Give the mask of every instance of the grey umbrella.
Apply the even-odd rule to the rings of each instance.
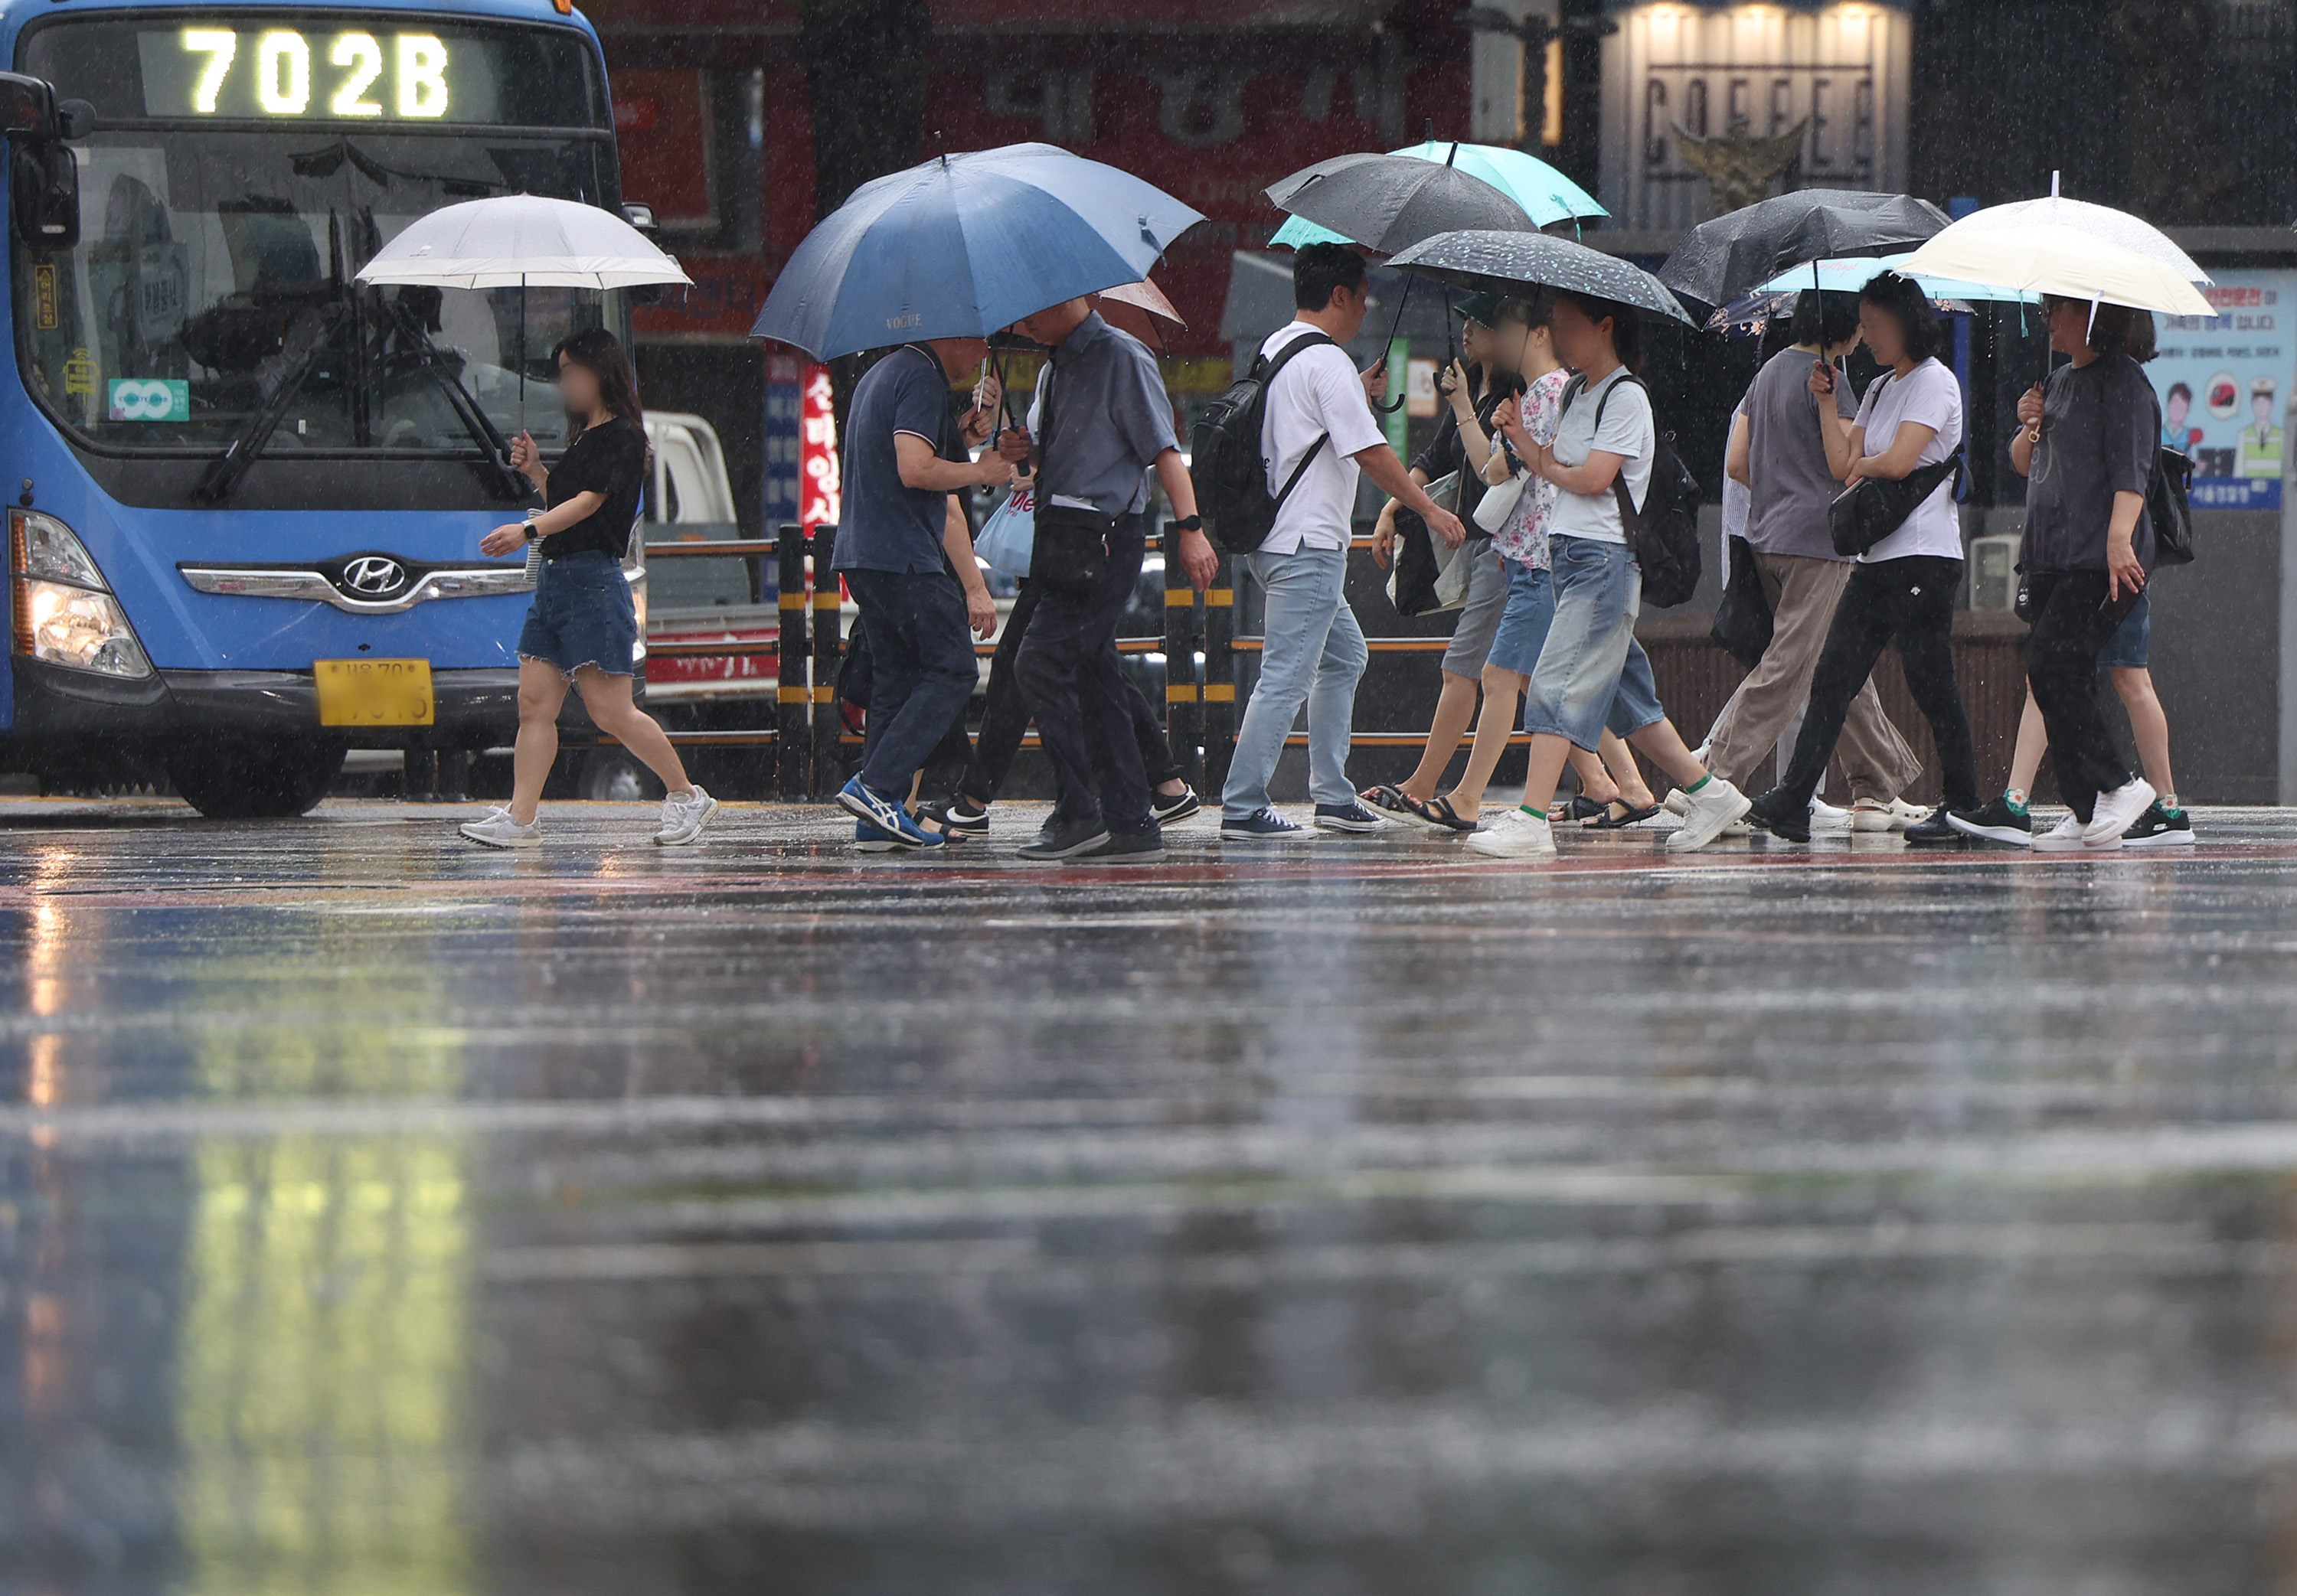
[[[1561,237],[1544,234],[1467,230],[1441,234],[1392,255],[1388,266],[1462,287],[1511,292],[1527,286],[1543,286],[1584,294],[1688,324],[1691,320],[1672,292],[1651,275],[1628,262]]]
[[[1438,233],[1467,228],[1535,231],[1535,224],[1519,203],[1491,184],[1453,167],[1408,156],[1356,152],[1323,160],[1290,175],[1264,191],[1276,206],[1374,251],[1390,254]]]
[[[1730,212],[1693,227],[1659,271],[1659,278],[1675,292],[1714,308],[1733,303],[1791,267],[1826,259],[1901,251],[1921,243],[1947,227],[1949,218],[1932,203],[1906,195],[1867,191],[1810,189],[1784,193]]]

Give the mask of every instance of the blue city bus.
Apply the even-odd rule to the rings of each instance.
[[[473,749],[507,743],[515,729],[516,634],[527,599],[523,562],[483,558],[477,539],[529,501],[499,451],[523,424],[548,452],[564,440],[548,350],[571,330],[603,322],[628,336],[625,295],[575,290],[480,291],[362,286],[354,276],[378,248],[420,214],[464,199],[523,191],[622,209],[604,59],[590,25],[553,0],[367,0],[356,6],[244,0],[199,7],[119,0],[6,0],[0,31],[14,76],[0,82],[10,163],[5,310],[13,358],[0,382],[0,504],[7,506],[11,658],[0,687],[0,769],[57,777],[141,761],[208,816],[294,816],[322,799],[350,748]]]

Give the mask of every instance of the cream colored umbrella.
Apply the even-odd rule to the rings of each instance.
[[[2209,301],[2178,266],[2117,243],[2063,221],[2037,221],[2006,226],[1995,222],[1972,226],[1988,213],[1981,211],[1943,230],[1908,256],[1900,269],[1909,275],[1959,278],[2098,304],[2120,305],[2168,315],[2207,317],[2216,314]]]

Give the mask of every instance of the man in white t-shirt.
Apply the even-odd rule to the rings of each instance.
[[[1427,520],[1431,532],[1456,547],[1466,535],[1456,517],[1435,505],[1387,445],[1368,402],[1385,390],[1384,362],[1360,374],[1341,347],[1358,335],[1370,301],[1363,257],[1343,244],[1304,246],[1295,257],[1296,319],[1264,342],[1261,352],[1272,359],[1300,340],[1321,333],[1333,341],[1305,349],[1287,362],[1267,391],[1262,444],[1270,494],[1283,496],[1270,533],[1247,562],[1264,595],[1264,642],[1258,680],[1244,712],[1223,795],[1223,841],[1296,840],[1310,834],[1271,808],[1267,787],[1303,703],[1308,707],[1310,784],[1317,828],[1343,832],[1376,832],[1388,824],[1360,803],[1346,775],[1355,687],[1369,657],[1363,635],[1345,599],[1344,582],[1359,472]]]

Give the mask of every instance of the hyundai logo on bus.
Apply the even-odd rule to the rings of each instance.
[[[366,555],[352,558],[344,564],[339,584],[347,593],[366,598],[383,598],[396,593],[408,583],[408,570],[396,559],[382,555]]]
[[[142,422],[187,421],[190,408],[187,380],[115,378],[108,383],[108,419],[114,421]]]

